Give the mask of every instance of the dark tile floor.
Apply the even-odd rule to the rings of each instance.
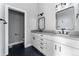
[[[9,55],[7,56],[45,56],[37,50],[37,49],[32,46],[27,48],[26,47],[25,49],[23,44],[18,44],[20,45],[13,46],[13,47],[9,49]]]

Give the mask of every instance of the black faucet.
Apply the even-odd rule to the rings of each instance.
[[[62,34],[64,34],[64,32],[65,28],[60,29],[62,30]]]

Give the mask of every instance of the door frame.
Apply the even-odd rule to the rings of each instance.
[[[8,36],[9,32],[9,28],[8,30],[9,24],[9,18],[8,20],[9,16],[9,9],[17,11],[24,13],[24,27],[25,25],[24,30],[24,47],[26,47],[27,42],[26,44],[27,40],[27,12],[26,11],[13,6],[9,5],[6,4],[5,7],[5,20],[7,24],[5,24],[5,55],[8,55],[9,51],[8,44],[9,46],[8,42],[9,44],[9,34]]]

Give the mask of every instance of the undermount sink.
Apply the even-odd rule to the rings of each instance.
[[[71,37],[75,38],[79,38],[79,32],[77,31],[73,31],[75,32],[72,32],[68,35]]]
[[[60,34],[55,34],[59,36],[64,36],[68,37],[70,35]]]
[[[73,38],[79,38],[79,35],[74,35],[70,34],[69,36]]]
[[[75,38],[79,38],[79,32],[77,31],[73,31],[75,32],[71,32],[68,34],[61,34],[57,32],[56,35],[62,36]]]
[[[79,38],[79,36],[74,36],[70,35],[70,37],[75,38]]]

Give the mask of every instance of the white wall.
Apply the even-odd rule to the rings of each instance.
[[[3,55],[4,55],[5,51],[5,47],[4,49],[5,45],[5,34],[4,36],[5,32],[5,28],[4,30],[5,26],[1,24],[3,22],[0,22],[0,56]],[[0,18],[5,19],[4,8],[4,4],[0,4]]]
[[[5,19],[5,11],[4,13],[5,9],[4,10],[5,6],[5,5],[1,3],[0,4],[0,18]]]
[[[44,15],[46,19],[45,18],[46,23],[45,26],[46,24],[46,29],[44,30],[50,30],[51,31],[56,29],[56,25],[55,12],[55,4],[53,3],[40,3],[39,6],[39,13],[42,12],[44,12]]]

